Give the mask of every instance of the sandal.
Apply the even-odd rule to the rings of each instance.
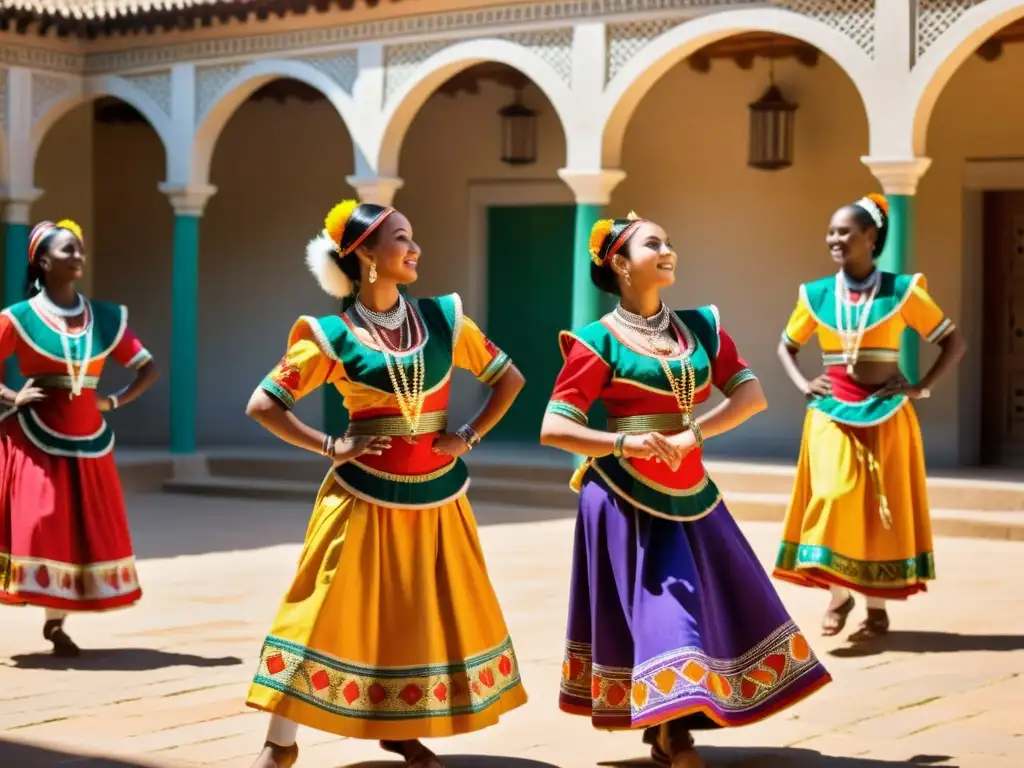
[[[855,606],[855,601],[852,595],[838,608],[827,610],[824,615],[821,628],[823,636],[829,637],[837,635],[844,629],[849,615]]]
[[[62,657],[76,657],[80,655],[80,649],[66,633],[63,628],[63,619],[54,619],[45,622],[43,630],[44,639],[50,641],[54,646],[53,651],[54,655]]]
[[[668,742],[667,729],[663,726],[655,726],[646,730],[644,734],[644,743],[651,744],[651,760],[659,765],[667,767],[671,766],[673,758],[671,752],[672,746]],[[685,744],[675,747],[684,751],[694,750],[694,741],[691,734],[687,733]]]
[[[383,740],[378,743],[386,751],[398,755],[404,758],[409,768],[445,768],[437,756],[419,741],[387,741]]]
[[[299,752],[298,745],[294,743],[286,748],[269,741],[264,743],[264,751],[268,748],[271,750],[271,758],[274,762],[276,768],[292,768],[298,760]]]
[[[863,642],[873,640],[884,636],[888,633],[890,625],[889,619],[885,609],[873,609],[869,608],[867,612],[867,617],[858,630],[851,634],[849,640],[853,642]]]

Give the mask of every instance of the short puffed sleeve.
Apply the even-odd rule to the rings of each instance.
[[[914,279],[909,291],[901,307],[901,314],[905,323],[929,343],[938,343],[952,332],[955,327],[951,319],[947,316],[930,295],[927,289],[927,282],[924,274],[917,274]]]
[[[281,403],[286,409],[290,409],[300,399],[324,384],[338,380],[342,374],[342,366],[338,360],[321,346],[324,341],[318,338],[316,321],[311,318],[300,318],[294,325],[289,335],[286,354],[261,382],[261,388]]]
[[[797,349],[806,344],[812,337],[817,327],[817,321],[809,306],[805,291],[802,286],[797,303],[782,334],[782,341],[790,348]]]
[[[13,322],[8,315],[6,311],[0,314],[0,361],[5,360],[16,352],[18,333]]]
[[[512,362],[508,355],[495,345],[470,318],[463,316],[460,320],[460,327],[453,352],[453,366],[470,371],[482,384],[492,385],[511,367]]]
[[[712,364],[712,377],[713,383],[727,398],[739,385],[757,378],[747,363],[740,355],[733,339],[724,329],[718,328],[719,339],[718,352]]]
[[[588,425],[588,413],[611,378],[611,368],[596,351],[571,333],[561,333],[560,343],[564,360],[563,366],[556,380],[553,393],[546,408],[546,412],[568,418],[584,426]]]
[[[120,365],[126,368],[140,369],[153,360],[153,356],[131,329],[126,327],[120,339],[109,355]],[[126,315],[128,310],[122,310]]]

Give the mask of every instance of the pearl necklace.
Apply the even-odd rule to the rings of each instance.
[[[75,305],[66,308],[58,305],[49,298],[44,290],[37,294],[38,300],[44,310],[49,314],[55,317],[64,318],[78,317],[85,309],[85,300],[81,294],[77,294],[77,300]]]
[[[855,327],[853,319],[853,303],[850,296],[851,291],[844,273],[840,271],[836,277],[835,293],[836,297],[836,319],[837,329],[843,350],[842,355],[849,375],[853,375],[858,359],[870,312],[879,289],[880,281],[879,277],[871,277],[865,282],[870,282],[871,286],[865,298],[858,302],[860,313]],[[878,275],[877,271],[872,275]]]
[[[634,332],[644,338],[648,345],[656,355],[661,356],[670,354],[674,348],[670,342],[662,337],[671,324],[672,314],[664,303],[656,314],[648,318],[625,310],[620,303],[616,307],[612,315],[613,320],[626,330]]]
[[[384,312],[377,312],[366,307],[357,296],[355,303],[356,309],[362,317],[377,326],[390,331],[398,330],[407,320],[408,314],[406,300],[400,295],[397,304],[392,308]]]
[[[357,300],[355,306],[357,313],[368,327],[379,350],[384,358],[386,367],[401,414],[409,426],[412,435],[416,435],[425,400],[424,394],[425,364],[423,349],[418,350],[412,354],[412,368],[411,381],[403,362],[393,358],[393,352],[397,351],[386,342],[370,312]],[[412,326],[412,319],[405,306],[405,299],[401,298],[399,302],[402,306],[403,322],[408,321],[410,343],[413,339]],[[390,329],[385,326],[381,326],[388,330],[396,330],[399,326]]]

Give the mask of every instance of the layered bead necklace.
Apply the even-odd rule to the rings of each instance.
[[[93,339],[91,311],[87,316],[81,333],[72,335],[68,320],[88,311],[88,306],[81,294],[77,295],[77,301],[73,306],[66,308],[55,304],[43,291],[38,294],[36,299],[40,308],[60,327],[57,331],[60,340],[70,384],[69,400],[82,394],[87,373],[89,361],[91,360]],[[79,341],[82,342],[81,357],[76,361],[74,353],[79,351]]]
[[[842,348],[842,356],[849,376],[854,373],[872,307],[880,286],[880,272],[876,269],[866,280],[858,282],[853,281],[841,270],[837,273],[835,290],[836,304],[836,322]],[[856,324],[853,319],[853,306],[859,306],[859,314]],[[851,294],[854,290],[861,294],[857,302],[853,301]]]
[[[357,298],[354,305],[358,315],[371,334],[376,345],[383,356],[399,409],[412,434],[416,435],[425,400],[424,391],[425,368],[423,348],[412,353],[411,377],[399,355],[417,343],[416,334],[415,313],[410,311],[407,300],[401,294],[395,307],[385,312],[377,312],[369,309]],[[393,345],[380,329],[399,333],[398,345]]]
[[[613,321],[625,330],[635,333],[645,340],[647,345],[659,362],[667,379],[680,411],[687,415],[691,414],[695,392],[695,370],[689,358],[689,349],[684,347],[681,362],[682,374],[679,378],[672,372],[667,356],[674,352],[674,345],[665,339],[665,333],[673,324],[674,315],[664,303],[656,314],[648,318],[624,309],[619,303],[612,314]]]

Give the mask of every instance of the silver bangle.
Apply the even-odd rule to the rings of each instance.
[[[474,448],[480,443],[481,439],[478,434],[470,425],[466,424],[459,428],[458,429],[455,434],[462,439],[470,450]]]
[[[111,410],[116,410],[119,406],[119,399],[116,394],[112,394],[107,396],[111,404]]]

